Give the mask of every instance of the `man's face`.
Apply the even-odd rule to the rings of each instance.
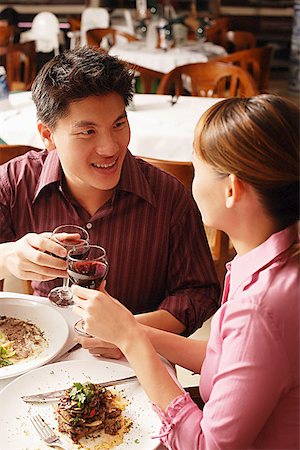
[[[71,103],[67,115],[58,120],[55,129],[51,131],[50,138],[51,146],[47,145],[48,150],[55,149],[58,153],[65,176],[68,187],[74,197],[79,200],[84,195],[92,195],[99,191],[108,191],[113,189],[119,181],[123,162],[126,154],[130,138],[130,130],[126,115],[124,101],[116,92],[101,96],[93,96]]]

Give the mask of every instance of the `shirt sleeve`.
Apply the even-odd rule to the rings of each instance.
[[[189,335],[202,325],[205,320],[212,316],[219,306],[219,299],[220,289],[214,265],[207,240],[202,221],[201,216],[195,203],[191,196],[187,194],[180,197],[174,210],[172,219],[170,237],[169,259],[167,281],[167,295],[158,308],[167,310],[186,326],[184,335]]]
[[[216,373],[212,370],[211,378],[212,386],[210,397],[203,410],[196,409],[189,398],[180,398],[180,408],[174,406],[173,401],[164,414],[161,410],[159,416],[162,418],[161,440],[166,447],[175,450],[236,450],[250,448],[277,404],[289,381],[287,371],[288,363],[284,349],[279,337],[279,333],[267,312],[255,307],[246,301],[239,312],[227,305],[226,312],[214,326],[221,330],[217,338],[213,327],[211,335],[213,350],[209,343],[206,359],[202,371],[210,371],[210,351],[216,351],[216,345],[221,350],[220,361]]]

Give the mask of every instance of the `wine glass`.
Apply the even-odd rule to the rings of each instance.
[[[79,226],[75,225],[62,225],[55,228],[52,233],[51,238],[53,240],[64,247],[65,249],[69,251],[74,248],[86,244],[88,245],[89,239],[89,235],[87,231],[83,228]],[[48,296],[49,300],[55,304],[60,307],[65,307],[73,305],[74,303],[72,299],[73,295],[69,287],[69,278],[63,278],[63,285],[59,287],[54,288],[49,292]],[[66,233],[67,234],[62,236],[62,233]]]
[[[73,283],[89,289],[98,289],[98,288],[107,275],[108,271],[108,262],[106,256],[106,251],[103,247],[96,245],[90,245],[88,244],[75,247],[69,251],[67,259],[68,263],[68,273],[70,281]],[[86,337],[92,337],[84,331],[84,320],[82,319],[75,323],[74,330],[79,334]]]

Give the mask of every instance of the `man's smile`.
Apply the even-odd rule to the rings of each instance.
[[[112,168],[116,163],[118,159],[117,157],[113,162],[109,163],[92,163],[92,166],[97,168],[106,169]]]

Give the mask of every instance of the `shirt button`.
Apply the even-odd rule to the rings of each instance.
[[[91,229],[93,225],[91,224],[93,223],[87,223],[86,226],[87,229]]]

